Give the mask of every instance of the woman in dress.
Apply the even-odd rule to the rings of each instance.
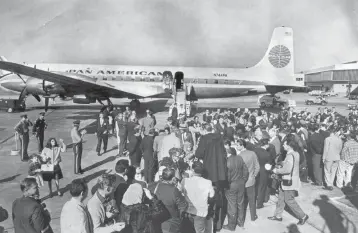
[[[47,164],[52,165],[53,165],[53,172],[49,171],[43,173],[43,180],[48,182],[49,188],[49,192],[50,192],[49,196],[52,197],[52,180],[55,179],[55,182],[58,196],[62,196],[62,194],[60,190],[59,180],[63,178],[63,176],[61,168],[59,164],[61,161],[61,157],[60,153],[66,151],[66,146],[62,139],[60,139],[60,141],[61,145],[59,146],[55,138],[50,138],[47,143],[41,154],[42,161]]]

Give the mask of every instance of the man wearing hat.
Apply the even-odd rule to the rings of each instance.
[[[74,160],[74,173],[76,174],[80,173],[82,174],[83,172],[81,168],[81,164],[82,152],[83,148],[82,147],[82,138],[86,132],[84,129],[80,134],[79,129],[80,122],[81,121],[77,120],[73,122],[73,127],[71,131],[71,136],[73,144]]]
[[[29,141],[29,126],[33,126],[33,123],[28,119],[27,114],[24,114],[20,116],[21,118],[20,122],[14,127],[15,131],[15,137],[19,139],[21,148],[20,150],[21,156],[21,160],[23,161],[28,160],[28,152],[27,152]]]
[[[45,114],[45,112],[41,112],[33,127],[33,135],[35,135],[38,143],[38,152],[41,153],[43,149],[44,136],[44,132],[47,127],[47,124],[44,118]]]

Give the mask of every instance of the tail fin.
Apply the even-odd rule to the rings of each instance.
[[[264,80],[271,85],[276,85],[289,86],[291,85],[296,86],[297,84],[295,80],[294,73],[294,60],[293,37],[293,32],[292,28],[286,27],[278,27],[274,29],[272,37],[268,49],[265,54],[261,61],[253,67],[264,69],[267,74],[267,79]]]

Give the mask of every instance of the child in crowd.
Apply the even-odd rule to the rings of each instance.
[[[30,156],[30,160],[28,173],[28,177],[32,177],[36,179],[38,186],[41,187],[44,185],[43,176],[42,178],[41,163],[41,159],[39,155],[37,154],[33,154]]]

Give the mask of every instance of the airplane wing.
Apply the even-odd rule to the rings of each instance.
[[[0,70],[6,70],[11,72],[36,78],[50,82],[59,84],[65,86],[70,86],[77,87],[77,86],[90,91],[99,91],[107,93],[111,96],[119,96],[137,98],[144,98],[154,96],[163,93],[163,88],[159,86],[152,86],[148,85],[143,88],[134,88],[135,85],[131,83],[130,85],[118,85],[114,86],[103,81],[97,81],[94,79],[85,75],[69,73],[61,72],[52,72],[34,68],[20,64],[4,61],[0,61]]]

